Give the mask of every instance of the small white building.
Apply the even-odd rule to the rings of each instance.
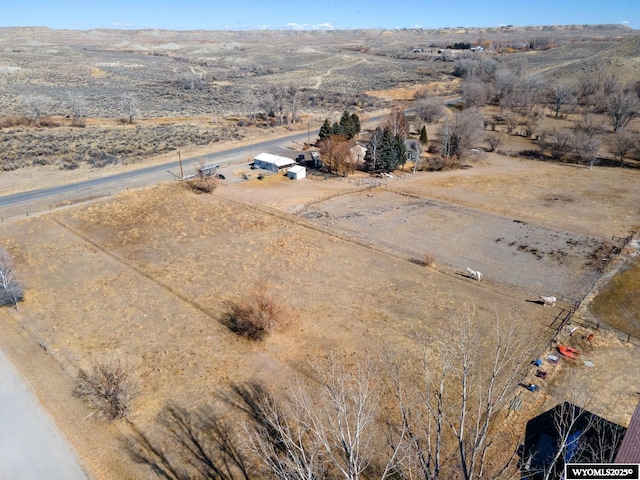
[[[271,154],[267,153],[261,153],[254,158],[254,167],[275,172],[275,173],[286,170],[290,167],[296,164],[295,160],[289,158]]]
[[[290,179],[297,180],[302,179],[306,177],[306,168],[302,166],[298,165],[296,165],[292,167],[287,171],[287,175]]]

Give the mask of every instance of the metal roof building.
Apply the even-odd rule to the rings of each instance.
[[[289,158],[268,153],[261,153],[254,158],[254,167],[271,171],[276,172],[283,171],[296,164],[296,162]]]

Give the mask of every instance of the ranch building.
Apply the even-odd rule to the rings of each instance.
[[[295,180],[297,180],[302,179],[306,177],[306,168],[302,166],[298,165],[295,165],[288,170],[287,173],[288,178]]]
[[[265,153],[261,153],[254,158],[254,167],[257,168],[267,170],[276,173],[286,171],[292,166],[296,164],[295,160],[286,157]]]

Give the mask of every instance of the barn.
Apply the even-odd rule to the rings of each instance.
[[[290,179],[297,180],[302,179],[306,177],[306,168],[302,166],[298,165],[292,167],[287,171],[287,175]]]
[[[286,157],[275,155],[267,153],[261,153],[254,158],[254,167],[275,172],[275,173],[286,170],[297,163],[293,160]]]

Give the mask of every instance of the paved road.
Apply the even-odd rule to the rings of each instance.
[[[155,165],[113,175],[95,178],[75,183],[37,190],[28,191],[6,196],[0,197],[0,208],[31,202],[36,200],[59,196],[73,192],[81,192],[83,196],[89,196],[99,187],[107,185],[114,185],[116,191],[118,184],[123,185],[125,180],[151,176],[164,173],[168,177],[167,170],[179,169],[180,164],[178,160],[166,163]],[[218,153],[198,156],[185,159],[182,163],[184,169],[204,161],[206,164],[231,162],[233,157],[237,157],[255,151],[267,149],[281,144],[299,141],[306,141],[309,135],[317,136],[317,130],[313,132],[297,133],[286,137],[264,141],[250,145],[231,148]]]
[[[77,461],[66,440],[47,413],[41,408],[32,394],[25,385],[7,357],[0,350],[0,480],[86,480],[87,478],[78,465]]]

